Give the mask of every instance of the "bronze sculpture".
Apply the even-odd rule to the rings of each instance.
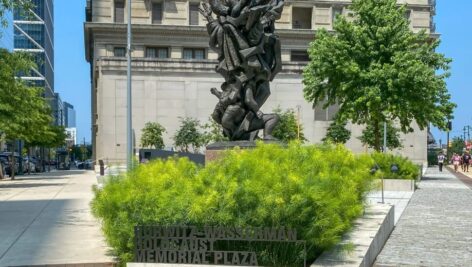
[[[221,86],[222,91],[212,88],[210,92],[220,99],[211,117],[224,128],[224,135],[232,141],[241,140],[254,140],[259,130],[264,129],[264,140],[276,139],[271,134],[278,121],[278,116],[274,114],[263,114],[260,109],[270,95],[270,82],[282,68],[281,55],[281,49],[279,37],[274,32],[275,20],[280,18],[284,4],[284,0],[209,0],[209,4],[203,3],[200,9],[201,14],[208,20],[207,29],[210,36],[210,47],[218,53],[218,59],[219,63],[216,67],[216,71],[224,77],[225,81]],[[216,14],[216,20],[211,14]]]

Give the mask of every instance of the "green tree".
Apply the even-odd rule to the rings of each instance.
[[[5,27],[9,24],[8,23],[7,19],[5,18],[5,14],[10,11],[13,11],[14,9],[18,9],[24,12],[28,15],[29,14],[25,12],[28,12],[34,6],[31,0],[0,0],[0,22],[1,26]],[[0,38],[2,34],[0,31]]]
[[[0,89],[0,128],[6,141],[23,140],[28,143],[32,143],[49,141],[56,137],[52,129],[51,131],[52,118],[49,106],[43,96],[43,90],[39,88],[30,87],[23,81],[15,76],[19,73],[29,71],[35,66],[28,55],[20,53],[11,53],[4,49],[0,49]],[[12,164],[15,164],[13,156]],[[12,178],[14,178],[14,172],[12,172]]]
[[[164,143],[162,135],[166,132],[165,128],[160,124],[156,122],[147,122],[142,130],[141,142],[141,146],[144,147],[153,147],[156,149],[160,149],[164,148]]]
[[[207,123],[205,123],[202,127],[204,131],[203,136],[203,144],[206,145],[210,143],[215,142],[228,141],[229,139],[228,138],[224,136],[222,126],[215,121],[210,117]]]
[[[181,151],[185,152],[189,152],[190,146],[195,153],[204,143],[204,137],[200,130],[200,122],[196,119],[187,117],[185,118],[180,118],[181,125],[179,129],[173,137],[175,146],[180,148]]]
[[[341,122],[334,120],[330,125],[327,130],[326,136],[322,139],[323,142],[327,142],[338,143],[344,144],[350,139],[351,133],[348,129],[346,129],[347,121]]]
[[[387,142],[386,144],[388,149],[402,148],[402,142],[401,144],[399,130],[390,123],[387,123]],[[376,127],[371,125],[369,124],[363,131],[359,139],[363,144],[375,149],[375,133],[374,131]],[[381,129],[380,133],[382,137],[382,147],[383,145],[384,127],[384,123],[380,123],[377,127]]]
[[[322,29],[317,32],[316,38],[310,45],[309,51],[310,61],[303,73],[304,97],[315,105],[326,102],[325,107],[336,103],[340,105],[339,116],[341,120],[349,120],[354,123],[372,125],[374,137],[373,147],[378,151],[381,147],[381,123],[385,121],[398,121],[401,132],[412,132],[411,122],[415,121],[422,130],[430,124],[446,131],[447,120],[451,119],[455,104],[450,102],[450,95],[447,90],[445,80],[449,75],[449,64],[451,60],[435,51],[439,44],[439,40],[435,40],[423,31],[417,34],[410,31],[409,22],[404,15],[406,11],[404,6],[397,6],[397,0],[353,0],[350,9],[356,13],[350,20],[339,16],[334,25],[335,34]]]
[[[62,147],[66,144],[66,140],[67,136],[65,129],[63,126],[58,126],[49,124],[48,127],[41,132],[44,133],[40,136],[35,136],[36,139],[30,139],[29,144],[33,146],[38,146],[48,148],[55,148]]]
[[[273,136],[281,141],[285,142],[289,142],[294,140],[298,140],[302,142],[306,141],[303,131],[303,127],[301,123],[299,126],[295,111],[292,109],[288,109],[284,111],[279,107],[277,107],[272,111],[279,116],[279,122],[275,128],[273,132]]]
[[[460,155],[463,153],[465,146],[465,142],[463,138],[459,137],[454,137],[451,142],[451,145],[449,149],[448,150],[449,158],[454,153],[456,153]]]
[[[77,144],[71,147],[71,155],[74,160],[77,160],[84,161],[87,159],[92,157],[92,146],[90,145],[81,144]]]

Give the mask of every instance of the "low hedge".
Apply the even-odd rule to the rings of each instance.
[[[416,165],[408,159],[404,157],[391,154],[375,152],[371,154],[372,158],[377,166],[378,170],[381,172],[378,174],[384,176],[384,179],[408,179],[413,180],[417,179],[419,173],[419,169],[417,165]],[[396,172],[392,172],[392,165],[396,164],[399,170]]]
[[[106,238],[123,264],[133,258],[134,225],[203,225],[240,227],[283,226],[298,230],[298,238],[307,241],[308,261],[312,261],[323,251],[330,248],[339,242],[343,234],[351,228],[353,220],[362,214],[364,196],[370,189],[375,176],[370,174],[374,161],[367,155],[356,156],[343,146],[322,145],[316,146],[304,146],[295,143],[283,148],[276,145],[259,144],[254,150],[228,151],[221,159],[200,167],[185,158],[164,161],[158,160],[140,166],[127,176],[114,178],[101,190],[95,189],[95,197],[91,203],[94,215],[101,219]],[[288,266],[287,262],[271,265]]]

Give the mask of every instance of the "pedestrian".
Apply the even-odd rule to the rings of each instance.
[[[437,158],[438,160],[439,171],[442,172],[443,165],[445,160],[445,156],[442,151],[440,152],[439,153]]]
[[[464,151],[461,156],[460,154],[460,164],[462,172],[464,172],[465,167],[464,166],[463,155],[464,157],[465,153]]]
[[[471,157],[468,151],[466,151],[462,157],[464,169],[463,171],[466,172],[470,171],[469,170],[470,161]]]
[[[452,162],[454,167],[455,172],[459,171],[458,170],[458,168],[461,162],[461,156],[459,154],[455,153],[454,153],[452,158]]]

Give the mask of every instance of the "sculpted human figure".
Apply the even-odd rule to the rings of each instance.
[[[219,101],[213,113],[212,118],[223,126],[225,135],[232,140],[253,140],[257,134],[258,130],[264,129],[264,139],[273,139],[272,132],[279,119],[275,114],[265,114],[260,110],[270,94],[270,87],[269,83],[281,69],[281,63],[280,40],[274,32],[274,26],[275,20],[279,19],[285,2],[277,0],[209,0],[209,4],[203,3],[199,11],[208,20],[207,29],[210,36],[209,47],[218,53],[218,64],[215,70],[224,77],[225,81],[222,86],[221,92],[212,87],[211,92],[218,97]],[[215,19],[212,14],[216,15]]]

